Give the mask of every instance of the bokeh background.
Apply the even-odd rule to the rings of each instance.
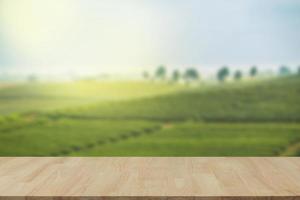
[[[227,1],[215,0],[89,0],[0,0],[0,156],[300,156],[300,0],[231,0]]]

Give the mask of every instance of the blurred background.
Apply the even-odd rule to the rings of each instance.
[[[231,0],[227,1],[215,0],[89,0],[0,0],[0,156],[300,156],[300,0]]]

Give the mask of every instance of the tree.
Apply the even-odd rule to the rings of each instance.
[[[167,71],[165,66],[162,65],[158,67],[155,73],[155,75],[157,79],[161,79],[162,80],[166,78],[166,75]]]
[[[290,75],[291,71],[290,71],[289,67],[282,65],[284,66],[281,66],[279,70],[279,74],[282,76],[285,76]]]
[[[258,73],[258,70],[256,66],[252,66],[250,70],[250,75],[251,77],[255,77]]]
[[[227,77],[228,77],[230,72],[229,73],[229,68],[226,66],[222,67],[219,71],[218,70],[217,77],[220,82],[224,82]]]
[[[28,82],[37,82],[38,78],[35,74],[32,74],[27,77]]]
[[[300,66],[298,66],[298,72],[297,72],[299,76],[300,74]]]
[[[146,80],[150,78],[150,76],[149,72],[145,71],[144,71],[142,75],[145,80],[146,78]]]
[[[198,72],[197,70],[193,68],[190,68],[186,70],[184,76],[184,80],[185,78],[186,82],[194,81],[198,79],[200,78],[198,77],[200,77]]]
[[[242,72],[239,70],[237,70],[234,75],[234,79],[238,81],[239,80],[242,78]]]
[[[180,79],[180,72],[178,70],[174,70],[172,75],[172,79],[175,83],[176,82]]]

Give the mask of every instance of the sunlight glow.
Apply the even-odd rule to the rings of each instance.
[[[112,73],[129,74],[136,73],[140,74],[144,70],[152,71],[158,66],[162,64],[171,68],[184,69],[192,66],[201,70],[215,68],[225,65],[240,68],[256,65],[268,68],[268,66],[277,67],[283,64],[293,66],[298,66],[300,47],[298,38],[300,33],[300,1],[292,0],[277,1],[271,0],[233,0],[229,1],[211,0],[60,0],[0,0],[0,72],[5,70],[29,73],[48,73],[52,72],[63,73]]]
[[[157,29],[155,24],[146,22],[152,21],[154,16],[147,12],[147,8],[141,3],[134,1],[128,1],[125,3],[116,0],[108,1],[107,0],[95,2],[96,8],[85,7],[84,1],[60,0],[28,0],[24,1],[16,0],[4,0],[1,5],[2,25],[6,34],[18,47],[22,54],[25,54],[27,59],[36,61],[35,65],[50,67],[59,67],[69,65],[74,58],[77,62],[72,64],[72,69],[85,66],[101,68],[104,72],[107,68],[135,66],[142,65],[151,51],[151,35],[149,36],[150,29]]]

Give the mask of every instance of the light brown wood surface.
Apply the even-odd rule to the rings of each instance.
[[[100,199],[198,199],[204,200],[235,199],[300,199],[300,158],[195,158],[170,158],[166,157],[156,158],[149,157],[143,158],[136,157],[88,158],[77,158],[73,157],[57,158],[8,157],[0,159],[0,199]]]

